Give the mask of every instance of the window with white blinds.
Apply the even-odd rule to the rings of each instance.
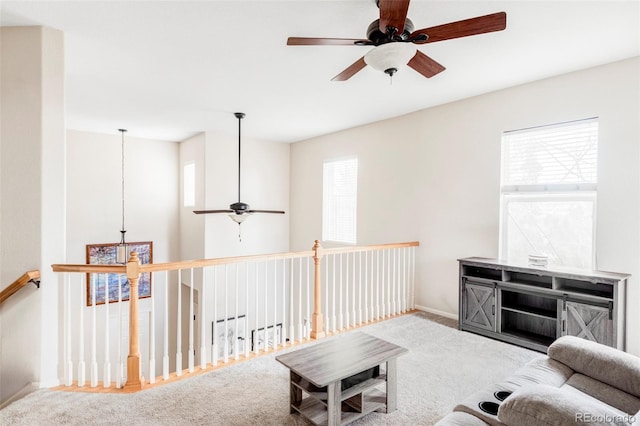
[[[589,269],[594,268],[595,248],[595,223],[597,175],[598,122],[596,118],[507,132],[503,133],[502,144],[500,254],[505,260],[526,264],[530,255],[547,255],[549,264]]]
[[[356,243],[357,184],[358,166],[358,159],[353,157],[344,159],[325,161],[323,167],[323,240],[352,244]]]

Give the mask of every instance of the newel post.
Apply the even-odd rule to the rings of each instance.
[[[138,294],[138,287],[140,272],[140,263],[137,252],[132,252],[126,266],[126,273],[130,285],[129,316],[129,353],[127,359],[127,379],[124,388],[126,390],[140,390],[143,386],[143,379],[141,373],[141,358],[139,346],[139,317]]]
[[[313,248],[314,253],[313,257],[314,261],[314,311],[312,315],[311,326],[311,339],[317,339],[325,337],[323,321],[321,297],[322,292],[321,275],[321,255],[319,254],[320,244],[316,239]]]

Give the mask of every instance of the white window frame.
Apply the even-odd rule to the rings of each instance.
[[[591,265],[592,269],[596,269],[596,263],[597,207],[597,183],[565,184],[521,185],[505,185],[501,183],[500,191],[499,244],[499,255],[501,259],[507,259],[508,245],[508,238],[507,231],[509,219],[507,215],[509,203],[516,202],[536,202],[553,201],[557,202],[568,201],[592,201],[592,242]],[[585,121],[598,121],[597,117],[587,119],[532,128],[532,130],[548,127],[555,127]],[[501,181],[504,177],[505,159],[501,159]],[[501,151],[504,156],[504,144]],[[506,131],[503,136],[510,133]]]
[[[327,160],[323,161],[323,188],[322,211],[322,239],[326,242],[332,242],[353,245],[355,245],[357,240],[357,209],[358,187],[358,156],[345,157]],[[328,165],[334,165],[340,163],[351,162],[355,160],[355,177],[353,199],[353,211],[352,213],[353,221],[350,235],[339,235],[335,225],[330,224],[331,219],[336,220],[339,219],[331,216],[336,212],[331,208],[332,201],[328,199],[329,195],[327,168]]]

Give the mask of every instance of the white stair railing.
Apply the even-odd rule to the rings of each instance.
[[[140,265],[136,256],[125,265],[53,265],[54,271],[59,272],[64,290],[63,341],[64,360],[63,383],[67,386],[87,387],[87,377],[90,387],[140,389],[144,383],[157,383],[276,350],[301,341],[322,337],[327,333],[335,333],[406,312],[414,308],[415,243],[322,249],[317,242],[312,251]],[[137,290],[137,276],[146,272],[151,274],[151,298],[123,301],[122,288],[127,278]],[[96,304],[96,296],[110,279],[119,282],[117,300],[111,303]],[[130,330],[138,330],[129,339]],[[137,312],[134,318],[129,318],[131,312]]]

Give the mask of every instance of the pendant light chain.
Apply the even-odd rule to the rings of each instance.
[[[121,192],[122,214],[121,240],[117,247],[116,254],[116,262],[123,264],[127,262],[129,257],[128,246],[125,240],[125,191],[125,165],[124,142],[124,133],[128,130],[124,129],[118,129],[121,133]]]
[[[122,135],[121,144],[121,193],[122,215],[122,231],[126,230],[125,229],[125,194],[124,196],[125,188],[125,165],[124,142],[124,134],[127,130],[123,129],[119,129]]]

